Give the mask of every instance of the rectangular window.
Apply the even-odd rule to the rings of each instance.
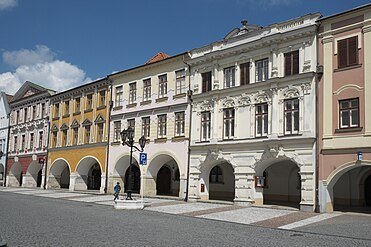
[[[34,147],[34,133],[30,133],[30,149],[31,151]]]
[[[53,147],[56,147],[57,145],[57,132],[53,132],[52,135],[52,139],[53,137],[52,142]]]
[[[28,108],[24,108],[24,121],[25,123],[28,119]]]
[[[285,120],[284,129],[285,127],[284,132],[286,134],[297,134],[299,131],[299,100],[297,99],[290,99],[284,101],[284,122]]]
[[[145,79],[147,80],[143,80],[143,101],[147,101],[151,99],[151,79]]]
[[[185,118],[185,113],[184,111],[182,112],[176,112],[175,115],[175,136],[184,136]]]
[[[167,95],[167,76],[166,74],[164,75],[159,76],[159,98],[166,97]]]
[[[268,133],[268,104],[266,103],[262,104],[260,104],[255,106],[255,110],[256,110],[255,114],[256,124],[256,135],[257,137],[266,136]]]
[[[249,62],[247,63],[240,64],[240,85],[246,85],[250,83],[250,64]]]
[[[43,136],[43,132],[39,132],[39,146],[37,147],[42,148],[43,148],[43,140],[44,142],[43,138],[44,140]]]
[[[36,115],[36,108],[37,110],[36,106],[33,106],[32,109],[32,119],[35,120],[37,116]]]
[[[99,106],[102,107],[106,105],[106,92],[105,90],[101,90],[100,92],[99,90]]]
[[[130,83],[129,86],[129,104],[131,104],[135,103],[136,99],[136,82],[132,82],[134,83]]]
[[[167,115],[165,114],[163,115],[158,115],[158,138],[166,138],[166,133]]]
[[[54,106],[54,118],[60,117],[59,116],[59,103],[56,103]]]
[[[67,137],[67,130],[63,130],[62,133],[62,147],[68,146],[67,145],[68,142]]]
[[[16,115],[16,124],[20,123],[19,122],[20,116],[20,112],[21,111],[17,110]]]
[[[122,106],[123,94],[123,86],[119,86],[115,88],[115,104],[116,108],[118,106]]]
[[[18,148],[18,137],[16,136],[14,136],[14,144],[13,149],[15,152]]]
[[[25,139],[25,135],[22,135],[21,148],[22,151],[26,150],[25,149],[25,144],[26,140]]]
[[[41,113],[41,117],[44,118],[46,115],[46,107],[45,103],[42,103],[41,107],[42,107]]]
[[[212,73],[210,72],[206,72],[201,74],[202,78],[202,93],[208,92],[211,91],[212,87],[212,81],[211,83],[212,77]]]
[[[120,135],[121,129],[121,121],[115,121],[114,124],[114,140],[115,142],[119,142],[121,137]]]
[[[223,114],[224,130],[224,134],[223,139],[232,139],[234,136],[234,130],[235,116],[235,112],[233,108],[227,108],[229,109],[224,109]]]
[[[150,136],[150,117],[143,117],[142,120],[142,134],[145,138],[149,138]]]
[[[127,120],[128,126],[129,127],[133,129],[133,134],[134,132],[133,136],[135,137],[135,119],[129,119]]]
[[[85,104],[86,108],[84,109],[88,110],[91,110],[92,108],[92,99],[93,95],[91,94],[90,94],[86,96],[86,106]]]
[[[224,88],[234,87],[235,85],[235,67],[224,68]]]
[[[91,127],[92,126],[89,125],[85,126],[85,144],[89,144],[90,142],[90,133]]]
[[[284,73],[285,71],[285,76],[293,75],[295,74],[299,74],[299,50],[287,53],[284,54],[284,63],[285,68]]]
[[[77,145],[78,143],[78,128],[76,127],[77,128],[73,128],[73,145]]]
[[[339,103],[340,128],[351,128],[358,127],[360,126],[359,119],[359,99],[357,98],[358,99],[340,100]]]
[[[210,138],[211,120],[211,113],[208,111],[201,113],[201,141],[208,141]]]
[[[341,40],[339,40],[337,44],[338,46],[338,68],[342,68],[358,64],[358,36],[353,37]]]
[[[81,104],[80,97],[76,97],[74,101],[75,101],[74,104],[75,102],[75,107],[74,112],[76,113],[80,113]]]
[[[68,100],[64,102],[64,115],[69,115],[69,101]]]
[[[183,68],[182,70],[176,71],[176,94],[182,94],[186,92],[185,79],[185,71]]]
[[[268,66],[269,62],[268,58],[260,60],[256,61],[255,60],[256,70],[256,82],[260,82],[265,81],[268,79]]]
[[[103,142],[104,138],[104,125],[103,123],[99,123],[98,125],[97,123],[97,142]]]

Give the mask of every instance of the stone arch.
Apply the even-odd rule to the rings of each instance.
[[[52,164],[50,168],[47,184],[48,188],[50,189],[65,188],[69,188],[70,184],[70,173],[71,171],[69,163],[65,159],[61,158],[55,160]]]
[[[74,190],[99,190],[102,186],[102,178],[101,180],[103,170],[101,165],[99,161],[96,157],[92,156],[86,156],[80,160],[77,165],[75,173],[76,177],[75,179]]]
[[[130,161],[130,153],[125,153],[120,156],[119,156],[114,164],[113,174],[112,174],[116,181],[116,182],[120,182],[122,185],[123,191],[126,191],[128,182],[128,176]],[[132,173],[134,186],[133,191],[135,193],[139,192],[140,188],[141,175],[140,168],[138,164],[138,159],[133,153],[133,157],[132,164],[133,162]],[[112,183],[115,184],[117,183]]]
[[[22,166],[19,162],[15,162],[11,167],[9,171],[9,174],[7,178],[7,186],[22,186],[23,179],[23,175]]]
[[[37,161],[32,161],[28,167],[26,174],[24,177],[25,182],[24,180],[25,185],[25,187],[27,183],[27,187],[40,187],[41,185],[42,167]]]

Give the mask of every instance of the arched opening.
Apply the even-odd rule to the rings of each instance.
[[[160,195],[173,196],[180,197],[180,172],[178,164],[174,158],[169,155],[165,154],[161,154],[153,158],[150,164],[148,169],[149,173],[148,175],[152,177],[155,184],[156,191],[155,192],[156,195]]]
[[[132,193],[140,193],[140,182],[141,180],[140,175],[140,170],[138,166],[139,165],[133,165],[131,166],[132,172],[131,170],[132,174],[131,189]],[[127,192],[128,186],[130,181],[129,180],[129,172],[130,166],[129,166],[126,171],[125,173],[124,192]]]
[[[27,187],[40,187],[41,185],[41,176],[39,179],[39,175],[42,169],[41,165],[38,162],[34,161],[29,164],[26,174],[24,177],[24,186]]]
[[[61,188],[68,189],[70,184],[70,170],[69,166],[67,162],[63,160],[58,160],[54,162],[55,163],[51,166],[50,173],[50,174],[48,178],[48,183],[47,181],[48,188],[55,189]]]
[[[209,184],[208,188],[209,192],[209,200],[214,200],[233,201],[235,197],[235,183],[234,170],[232,166],[227,162],[223,162],[223,163],[215,165],[210,170],[208,178]]]
[[[369,175],[366,180],[365,183],[365,195],[366,205],[367,207],[371,207],[371,175]]]
[[[37,175],[36,187],[41,187],[42,179],[42,170],[40,169]]]
[[[8,183],[7,181],[8,186],[22,186],[23,179],[22,168],[21,164],[17,162],[11,166],[8,178]]]
[[[75,180],[75,190],[99,190],[101,187],[101,175],[102,173],[101,168],[98,162],[95,158],[91,157],[87,157],[80,161],[78,165],[76,170],[77,176]]]
[[[268,167],[264,170],[263,175],[265,178],[265,184],[263,188],[263,204],[283,205],[293,207],[300,208],[301,194],[301,178],[299,173],[300,169],[294,162],[285,160],[287,161],[281,161],[274,163]]]

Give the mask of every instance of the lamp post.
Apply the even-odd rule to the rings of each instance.
[[[129,172],[127,190],[127,195],[126,200],[132,200],[131,194],[132,194],[133,181],[132,172],[132,162],[133,148],[137,150],[138,151],[143,152],[146,143],[146,139],[143,135],[139,140],[140,149],[134,145],[134,131],[135,130],[130,127],[128,127],[128,128],[121,131],[120,133],[122,141],[122,145],[124,146],[126,145],[130,147],[130,155],[129,168]]]

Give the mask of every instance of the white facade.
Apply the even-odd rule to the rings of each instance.
[[[109,191],[113,190],[114,185],[119,182],[126,187],[125,183],[128,175],[130,148],[121,144],[120,131],[130,126],[135,128],[135,140],[138,147],[138,140],[143,134],[147,140],[144,150],[148,158],[146,166],[139,165],[139,151],[134,151],[133,156],[134,193],[142,192],[146,196],[164,195],[186,198],[189,133],[189,121],[190,113],[187,92],[189,87],[187,66],[183,63],[185,54],[181,54],[176,56],[168,58],[131,69],[108,76],[112,83],[112,89],[113,109],[111,113],[110,126],[109,157],[108,171]]]
[[[3,92],[0,92],[0,150],[2,154],[0,158],[0,186],[5,186],[4,181],[5,181],[6,171],[6,161],[7,151],[8,137],[9,119],[10,107],[9,109],[8,99],[7,95]]]
[[[185,62],[191,66],[191,81],[193,96],[189,200],[228,200],[240,204],[253,204],[282,203],[299,207],[303,210],[314,211],[315,189],[315,83],[316,57],[316,20],[321,15],[313,14],[263,28],[255,26],[248,26],[244,22],[242,28],[233,30],[221,41],[190,51],[191,59]]]
[[[38,187],[44,186],[45,174],[44,166],[47,153],[49,117],[49,96],[56,92],[46,89],[31,82],[26,81],[17,92],[10,103],[11,110],[10,119],[10,129],[7,168],[9,170],[7,178],[7,186]]]

